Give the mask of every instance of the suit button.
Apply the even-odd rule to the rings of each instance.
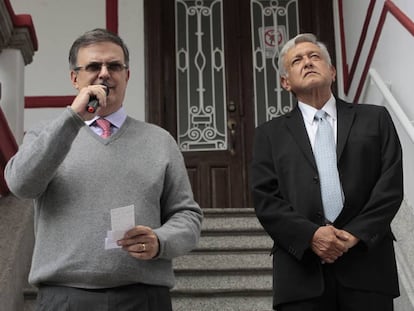
[[[319,183],[319,177],[318,176],[314,176],[313,178],[313,182],[316,184]]]

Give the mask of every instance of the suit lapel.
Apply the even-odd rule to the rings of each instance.
[[[315,169],[317,169],[315,160],[313,154],[312,149],[302,115],[297,105],[291,112],[286,114],[286,124],[289,131],[295,141],[307,159]]]
[[[337,111],[337,118],[338,116],[337,125],[337,157],[339,162],[347,140],[349,135],[350,130],[355,116],[355,112],[353,108],[353,104],[347,103],[339,99],[336,99]]]
[[[286,124],[289,131],[307,159],[316,170],[317,168],[307,132],[304,123],[303,117],[297,104],[294,109],[289,113],[286,114]],[[337,153],[338,163],[340,159],[348,138],[351,127],[355,116],[355,112],[353,108],[353,104],[345,102],[340,99],[336,99],[338,121],[337,126]]]

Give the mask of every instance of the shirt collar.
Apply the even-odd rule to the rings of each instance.
[[[315,108],[309,105],[299,101],[298,105],[301,111],[305,122],[311,124],[314,122],[314,118],[315,114],[318,110]],[[322,108],[333,120],[336,120],[337,118],[336,102],[335,97],[332,95]]]
[[[105,120],[106,119],[111,122],[112,125],[118,127],[116,128],[120,128],[123,124],[125,121],[127,117],[127,115],[124,108],[122,107],[115,112],[109,115],[105,116]],[[92,119],[87,121],[85,121],[86,125],[90,126],[101,116],[96,116]]]

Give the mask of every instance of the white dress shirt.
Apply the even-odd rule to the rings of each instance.
[[[120,109],[110,115],[103,117],[111,123],[111,134],[113,134],[122,126],[125,121],[127,117],[127,115],[124,108],[122,106]],[[89,126],[97,135],[101,135],[102,133],[102,129],[98,126],[96,125],[95,121],[101,117],[97,116],[91,120],[85,121],[85,124]]]
[[[318,110],[313,107],[309,105],[299,101],[298,104],[304,119],[305,126],[307,131],[312,148],[313,148],[317,129],[319,124],[314,120],[315,115]],[[328,115],[327,119],[329,123],[330,123],[332,127],[334,132],[335,142],[337,141],[337,117],[336,102],[335,98],[332,94],[330,98],[322,108]]]

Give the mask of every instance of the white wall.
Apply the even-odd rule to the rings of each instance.
[[[35,53],[33,62],[25,68],[25,96],[53,96],[76,95],[76,90],[71,86],[68,62],[68,52],[73,41],[86,31],[99,27],[106,28],[106,14],[105,1],[99,0],[35,0],[31,1],[23,0],[10,0],[16,14],[31,14],[39,43],[39,50]],[[130,51],[130,66],[131,74],[124,104],[129,115],[140,120],[145,120],[144,57],[143,0],[120,0],[118,10],[119,34],[124,40]],[[41,120],[49,119],[61,112],[61,108],[40,109],[25,109],[25,130]]]
[[[410,120],[414,120],[414,110],[412,90],[414,86],[413,82],[414,62],[413,54],[414,48],[414,38],[408,31],[401,27],[401,24],[392,16],[388,16],[385,23],[382,36],[378,44],[377,52],[373,60],[372,67],[375,68],[384,79],[397,100],[408,115]]]

